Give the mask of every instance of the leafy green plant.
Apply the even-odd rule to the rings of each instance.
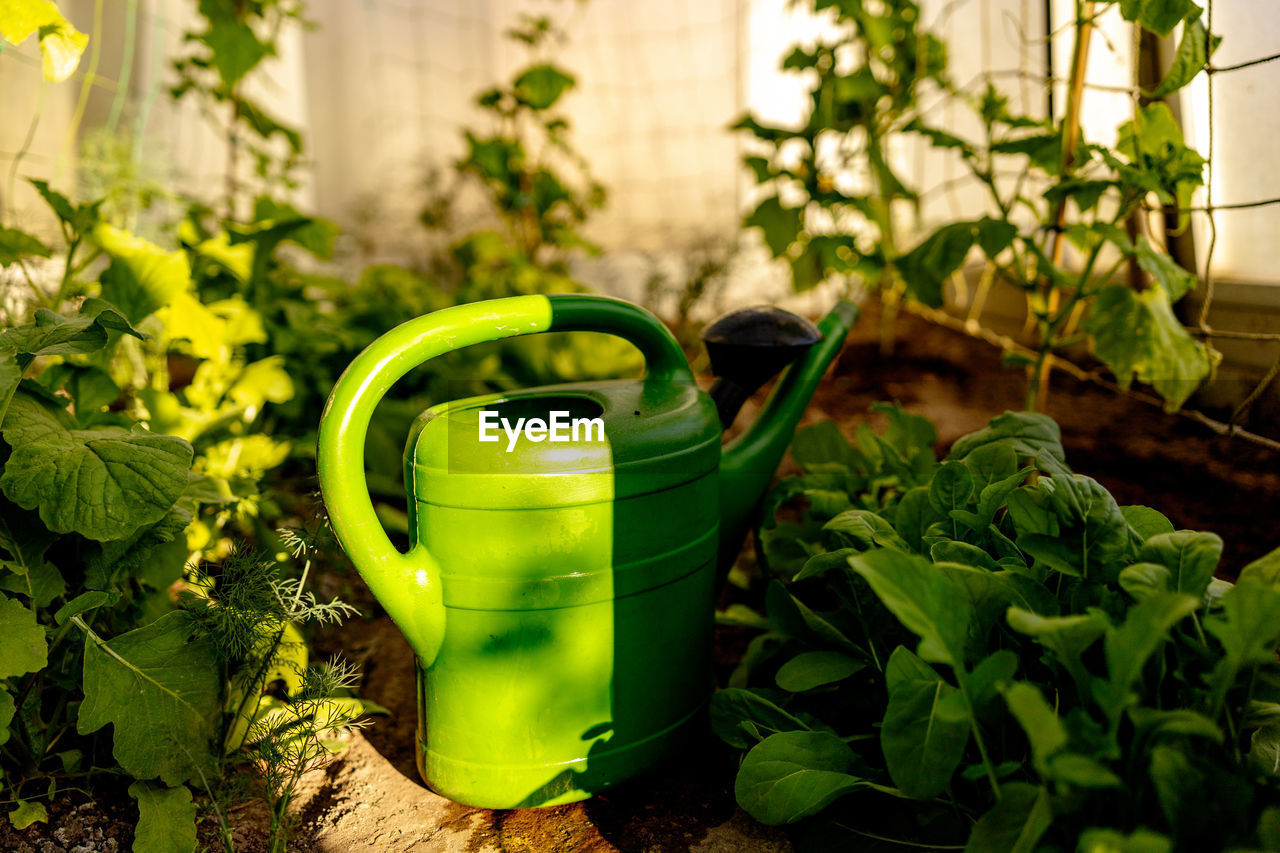
[[[598,254],[599,249],[580,233],[592,211],[604,206],[607,193],[594,177],[584,156],[572,144],[570,122],[556,109],[578,82],[573,74],[555,62],[555,50],[567,40],[567,33],[550,17],[523,15],[507,35],[526,49],[531,60],[508,81],[481,92],[475,102],[489,119],[488,130],[464,129],[467,151],[457,164],[461,186],[478,186],[487,200],[487,215],[499,227],[469,232],[453,242],[443,269],[455,302],[537,293],[575,292],[586,289],[568,273],[573,257]],[[635,349],[610,336],[575,333],[517,338],[493,349],[501,354],[503,370],[517,384],[564,381],[587,375],[605,377],[638,369]],[[435,201],[424,214],[423,221],[430,229],[450,229],[449,197]]]
[[[745,220],[745,225],[759,229],[772,256],[788,261],[795,290],[804,291],[836,275],[883,287],[885,299],[896,299],[901,288],[890,272],[899,252],[900,206],[916,204],[919,195],[892,168],[889,141],[910,126],[924,93],[947,89],[945,45],[921,27],[919,6],[910,0],[877,3],[812,1],[803,5],[813,13],[830,12],[833,36],[810,49],[796,47],[782,62],[781,69],[805,75],[812,81],[809,112],[798,129],[767,125],[748,115],[733,126],[754,136],[761,153],[750,153],[744,160],[758,184],[768,191]]]
[[[1007,99],[990,84],[975,104],[984,134],[977,144],[917,121],[909,129],[956,153],[987,194],[1000,217],[943,225],[899,261],[898,268],[912,293],[927,305],[942,305],[944,280],[960,269],[973,245],[981,245],[989,260],[987,285],[992,277],[1025,290],[1029,312],[1036,324],[1035,357],[1029,364],[1028,408],[1043,406],[1052,354],[1086,342],[1125,388],[1136,378],[1154,386],[1171,409],[1179,408],[1209,373],[1219,357],[1207,344],[1190,336],[1171,307],[1196,285],[1196,275],[1184,269],[1146,234],[1144,212],[1163,205],[1173,212],[1179,230],[1187,227],[1193,191],[1203,183],[1204,159],[1184,142],[1183,134],[1168,107],[1157,100],[1141,107],[1118,128],[1115,148],[1084,140],[1078,126],[1083,96],[1081,46],[1087,48],[1092,19],[1077,16],[1076,57],[1066,112],[1060,121],[1011,114]],[[1185,25],[1175,64],[1150,95],[1161,98],[1174,93],[1195,78],[1220,40],[1209,35],[1194,3],[1120,4],[1120,13],[1136,27],[1166,37],[1179,22]],[[1116,272],[1128,264],[1138,286],[1115,282]],[[1006,231],[990,246],[990,225],[993,221]],[[1077,263],[1065,264],[1068,243],[1078,252]],[[1031,225],[1019,225],[1019,214],[1031,216]]]
[[[779,578],[767,588],[765,632],[754,640],[730,684],[713,699],[712,720],[722,739],[746,752],[734,785],[739,804],[762,821],[781,825],[818,815],[826,830],[914,846],[964,846],[968,850],[1084,849],[1209,850],[1239,847],[1274,849],[1280,806],[1273,709],[1279,696],[1280,550],[1243,569],[1235,585],[1214,578],[1223,544],[1214,534],[1179,530],[1152,508],[1119,505],[1099,483],[1068,469],[1055,422],[1042,414],[1009,412],[955,443],[941,463],[932,456],[934,432],[924,420],[888,408],[889,430],[881,437],[863,429],[852,446],[827,424],[798,433],[794,449],[805,474],[781,485],[775,507],[794,494],[806,497],[801,522],[775,522],[766,551]]]
[[[193,274],[208,275],[212,262],[239,273],[260,263],[264,226],[247,234],[248,253],[224,234],[191,237],[186,247],[168,251],[103,222],[99,203],[76,205],[40,181],[34,183],[61,224],[60,277],[47,284],[27,271],[28,260],[54,257],[55,251],[24,231],[3,229],[1,262],[26,271],[35,315],[0,332],[0,584],[0,765],[15,827],[46,818],[44,803],[70,784],[94,786],[114,777],[130,778],[140,814],[135,850],[172,849],[173,839],[194,839],[195,805],[187,784],[214,797],[216,811],[228,770],[243,761],[260,762],[274,816],[270,834],[279,848],[288,832],[284,813],[293,785],[277,758],[298,753],[310,767],[320,759],[309,744],[335,749],[337,735],[358,721],[364,706],[348,691],[349,669],[310,666],[298,625],[339,619],[352,610],[339,602],[319,602],[305,587],[316,536],[283,535],[296,556],[307,558],[299,579],[285,577],[280,563],[246,557],[231,547],[235,521],[262,516],[259,482],[289,447],[252,430],[266,405],[287,400],[293,390],[276,357],[248,360],[246,346],[265,339],[261,317],[239,292],[204,304],[196,296]],[[186,569],[189,556],[232,553],[224,571]],[[284,715],[291,723],[273,733],[274,747],[262,747],[246,733]],[[175,592],[185,587],[191,593],[177,610]]]
[[[744,222],[760,229],[772,254],[790,262],[795,289],[804,290],[835,275],[878,284],[890,323],[902,295],[934,308],[944,304],[947,282],[977,249],[986,261],[978,292],[1000,282],[1023,289],[1036,331],[1033,359],[1010,356],[1029,370],[1028,408],[1043,407],[1054,354],[1086,343],[1125,388],[1135,379],[1151,384],[1175,410],[1212,371],[1218,354],[1183,328],[1172,308],[1197,282],[1145,230],[1143,212],[1162,205],[1173,211],[1178,230],[1186,227],[1192,192],[1203,183],[1204,158],[1188,146],[1169,108],[1157,100],[1140,107],[1119,129],[1114,148],[1081,138],[1084,65],[1091,32],[1104,3],[1077,3],[1068,105],[1060,119],[1012,114],[1007,98],[990,83],[977,99],[956,91],[947,80],[945,46],[919,27],[919,8],[912,2],[813,2],[812,11],[832,10],[838,37],[811,50],[795,48],[782,67],[810,74],[812,107],[800,129],[768,126],[748,116],[735,126],[756,136],[764,151],[744,161],[760,184],[772,188]],[[989,215],[945,223],[907,250],[894,225],[918,195],[891,171],[886,140],[910,133],[958,158],[988,196]],[[1187,0],[1119,4],[1120,14],[1136,28],[1164,37],[1184,23],[1176,58],[1164,79],[1148,94],[1153,100],[1174,94],[1197,75],[1220,40],[1208,33],[1196,5]],[[982,139],[968,140],[930,123],[918,96],[930,89],[971,104],[980,120]],[[1117,272],[1127,264],[1137,287],[1115,282]]]
[[[490,117],[491,131],[464,130],[468,150],[456,167],[482,188],[488,198],[490,210],[501,225],[501,232],[481,231],[461,239],[454,251],[468,281],[469,300],[507,294],[574,289],[567,279],[565,261],[576,250],[594,253],[599,250],[577,231],[592,210],[604,205],[606,189],[592,177],[584,157],[572,146],[569,121],[554,108],[577,83],[572,74],[554,62],[553,52],[567,37],[551,18],[525,15],[507,35],[527,48],[532,60],[509,81],[478,94],[475,104]],[[437,204],[435,216],[429,209],[423,221],[430,226],[442,225]],[[489,281],[474,280],[478,274]]]
[[[305,23],[304,0],[198,0],[197,12],[205,28],[184,33],[184,41],[191,47],[188,54],[172,61],[179,80],[170,91],[175,101],[189,95],[196,97],[211,126],[225,128],[227,148],[225,191],[228,214],[234,217],[247,192],[241,181],[241,156],[248,153],[256,175],[266,189],[291,188],[296,184],[291,174],[304,152],[301,132],[276,118],[245,93],[245,81],[269,58],[276,55],[280,29],[289,23]]]
[[[198,507],[190,444],[181,438],[154,433],[130,416],[109,408],[120,393],[104,367],[122,337],[143,337],[122,312],[100,299],[87,299],[72,316],[38,308],[33,322],[0,332],[0,448],[4,472],[0,477],[0,631],[4,643],[0,705],[0,760],[8,801],[20,804],[10,818],[19,826],[44,817],[43,802],[70,780],[96,780],[123,775],[172,787],[194,779],[213,759],[202,732],[211,724],[219,689],[216,672],[205,667],[209,648],[193,636],[189,618],[173,609],[166,590],[181,578],[187,554],[182,534]],[[37,372],[36,364],[56,357],[62,361]],[[102,729],[114,723],[110,737]]]

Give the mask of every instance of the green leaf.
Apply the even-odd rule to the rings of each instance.
[[[864,663],[839,652],[829,651],[814,651],[800,654],[786,662],[779,669],[776,676],[776,684],[782,689],[795,694],[844,680],[865,667]]]
[[[1162,743],[1152,747],[1150,754],[1149,775],[1160,809],[1176,836],[1179,828],[1185,824],[1184,816],[1189,807],[1202,800],[1205,792],[1205,776],[1194,766],[1190,757],[1177,746]]]
[[[929,499],[929,487],[919,486],[906,492],[899,503],[894,516],[894,526],[913,551],[919,552],[926,550],[923,540],[924,534],[932,524],[944,518],[933,507]]]
[[[566,91],[575,85],[575,78],[551,64],[535,65],[521,73],[514,81],[514,92],[519,101],[536,111],[546,110],[555,104]]]
[[[985,569],[992,572],[998,571],[1000,567],[992,557],[984,550],[968,543],[950,540],[934,543],[930,549],[930,557],[934,563],[952,562]]]
[[[1168,837],[1145,829],[1139,829],[1128,835],[1116,830],[1101,828],[1090,828],[1081,833],[1076,853],[1172,853],[1173,843]]]
[[[233,0],[200,0],[199,11],[209,22],[208,30],[199,36],[199,40],[205,43],[210,49],[210,62],[220,75],[224,88],[229,91],[265,58],[275,54],[272,44],[259,39]]]
[[[1044,199],[1053,204],[1059,204],[1068,199],[1074,201],[1080,212],[1085,213],[1097,207],[1103,195],[1110,189],[1116,186],[1116,181],[1073,178],[1063,178],[1043,193]],[[1067,227],[1066,235],[1069,239],[1087,249],[1091,249],[1098,241],[1098,233],[1101,229],[1101,224],[1089,226],[1078,223]]]
[[[860,650],[842,632],[821,615],[811,609],[794,597],[780,581],[774,579],[766,590],[766,608],[769,620],[777,631],[788,637],[805,640],[813,644],[831,647],[857,655]]]
[[[1139,601],[1128,610],[1124,621],[1119,627],[1108,627],[1105,638],[1104,647],[1109,679],[1094,683],[1094,697],[1109,719],[1115,722],[1134,699],[1132,688],[1142,675],[1143,668],[1152,655],[1168,640],[1172,627],[1195,611],[1200,605],[1198,598],[1169,592],[1153,594]]]
[[[175,505],[157,522],[140,527],[125,538],[102,542],[98,549],[87,552],[84,562],[84,583],[87,588],[106,591],[113,590],[122,579],[122,575],[149,582],[159,577],[164,579],[161,584],[150,584],[158,588],[166,587],[179,576],[186,559],[184,531],[191,522],[191,512],[181,505]],[[175,542],[178,547],[176,555],[166,547]]]
[[[797,131],[774,126],[763,125],[750,115],[745,115],[730,126],[730,130],[741,130],[749,132],[758,138],[768,142],[777,142],[796,137],[800,135]]]
[[[1166,401],[1166,408],[1171,411],[1178,409],[1209,374],[1215,361],[1212,351],[1203,343],[1191,337],[1173,313],[1168,292],[1164,287],[1151,287],[1139,293],[1123,285],[1107,285],[1100,290],[1084,326],[1093,338],[1093,351],[1112,370],[1121,386],[1127,388],[1135,377],[1154,386]]]
[[[715,692],[710,703],[710,718],[712,727],[716,734],[730,746],[740,749],[747,749],[757,742],[756,738],[748,736],[743,724],[751,724],[756,728],[772,733],[795,731],[811,731],[811,726],[783,709],[758,692],[749,689],[732,687]]]
[[[34,608],[42,609],[64,594],[66,587],[65,581],[57,567],[47,560],[42,558],[26,565],[11,561],[0,561],[0,566],[8,569],[14,573],[8,576],[0,576],[0,589],[18,593],[27,597]]]
[[[130,322],[136,324],[157,310],[170,304],[178,294],[186,292],[191,286],[191,271],[186,252],[181,249],[168,253],[154,244],[101,222],[93,231],[93,238],[113,261],[101,277],[103,298],[119,308]]]
[[[1234,683],[1239,672],[1244,668],[1275,662],[1277,647],[1280,643],[1280,589],[1264,584],[1254,575],[1242,575],[1236,585],[1221,598],[1221,613],[1212,613],[1204,619],[1204,627],[1223,644],[1222,656],[1215,666],[1210,679],[1216,701],[1220,701]]]
[[[810,578],[821,576],[833,570],[848,571],[848,558],[866,549],[860,548],[841,548],[836,550],[813,555],[805,563],[803,567],[792,580],[796,582]]]
[[[1169,591],[1172,587],[1172,573],[1166,566],[1148,562],[1140,562],[1126,567],[1120,573],[1118,579],[1119,585],[1135,600],[1145,598],[1154,593]]]
[[[802,227],[803,208],[784,208],[777,196],[769,196],[760,202],[744,221],[745,227],[757,227],[761,229],[765,242],[774,257],[784,255],[790,246],[798,237]]]
[[[0,594],[0,680],[42,670],[47,664],[47,645],[44,628],[38,623],[34,612],[17,600]]]
[[[1129,709],[1129,715],[1137,732],[1143,737],[1158,736],[1190,736],[1207,738],[1215,743],[1221,743],[1225,737],[1216,723],[1203,715],[1188,709],[1161,710],[1147,707],[1136,706]]]
[[[1202,19],[1198,17],[1184,26],[1180,41],[1173,61],[1164,77],[1148,97],[1152,99],[1162,98],[1182,88],[1194,79],[1206,65],[1210,56],[1216,50],[1222,38],[1214,35],[1211,39]]]
[[[919,118],[914,118],[903,128],[903,132],[911,132],[918,133],[927,138],[932,147],[946,149],[956,149],[967,159],[977,156],[977,152],[972,145],[963,139],[951,133],[923,124]]]
[[[897,259],[895,264],[907,287],[908,294],[919,301],[932,307],[939,307],[943,304],[945,280],[961,266],[976,240],[976,222],[966,221],[944,225],[911,250]]]
[[[863,550],[869,550],[875,548],[892,548],[903,551],[911,551],[910,547],[898,534],[890,523],[878,515],[869,511],[856,509],[843,512],[823,525],[823,539],[832,550],[853,547]]]
[[[1067,472],[1059,427],[1053,419],[1041,413],[1023,412],[1006,412],[990,421],[989,426],[956,440],[947,459],[961,461],[980,448],[993,443],[1006,444],[1014,450],[1020,460],[1036,461],[1040,467],[1050,473],[1063,473]]]
[[[1057,516],[1058,530],[1054,533],[1020,533],[1017,539],[1018,548],[1055,570],[1069,575],[1112,581],[1117,577],[1121,568],[1131,561],[1133,547],[1128,525],[1110,493],[1093,479],[1080,475],[1053,474],[1050,478],[1042,478],[1039,487]]]
[[[757,183],[764,183],[773,179],[774,175],[768,159],[760,156],[749,156],[744,159],[744,163],[751,171]]]
[[[1265,586],[1280,588],[1280,547],[1249,564],[1242,569],[1238,578],[1237,582],[1255,581]]]
[[[1067,745],[1067,734],[1059,718],[1037,687],[1024,681],[1005,686],[1001,691],[1010,710],[1021,726],[1031,746],[1033,763],[1038,773],[1043,777],[1049,777],[1049,760]]]
[[[28,180],[50,207],[61,222],[74,227],[77,219],[76,209],[64,195],[50,188],[46,181],[33,179]]]
[[[35,237],[20,230],[0,226],[0,266],[6,266],[17,262],[21,257],[49,257],[52,251]]]
[[[974,493],[974,483],[973,476],[965,465],[952,461],[944,461],[934,475],[929,487],[929,499],[936,512],[946,516],[953,510],[965,508]]]
[[[965,848],[966,853],[987,853],[991,851],[1006,851],[1010,853],[1031,853],[1037,849],[1038,842],[1053,821],[1053,814],[1047,789],[1020,782],[1007,782],[1001,786],[1001,798],[974,826]]]
[[[961,667],[972,610],[972,604],[964,588],[923,557],[884,549],[851,557],[849,563],[853,570],[867,580],[872,589],[882,602],[906,628],[921,638],[917,654],[926,661],[947,663],[955,667]]]
[[[254,222],[298,222],[298,226],[289,231],[284,240],[300,246],[319,259],[326,260],[333,259],[334,245],[340,230],[334,222],[322,218],[305,216],[291,205],[277,201],[267,196],[261,196],[254,201]]]
[[[35,610],[42,609],[64,593],[66,585],[60,572],[45,556],[48,549],[57,539],[56,535],[46,530],[35,513],[28,513],[5,501],[0,507],[0,547],[10,555],[7,560],[0,558],[0,566],[13,574],[0,575],[0,588],[26,596]]]
[[[1140,236],[1135,246],[1135,253],[1140,267],[1152,276],[1168,293],[1170,302],[1176,302],[1197,284],[1196,276],[1180,266],[1167,254],[1159,250],[1144,236]]]
[[[519,169],[524,158],[523,147],[517,142],[500,137],[488,138],[479,138],[467,130],[465,134],[468,144],[468,155],[462,162],[461,166],[473,168],[483,177],[504,186],[513,183],[515,171]]]
[[[967,456],[962,464],[969,469],[974,483],[973,491],[978,494],[991,485],[1013,476],[1018,471],[1017,456],[1012,447],[1005,444],[991,444],[979,448]]]
[[[978,663],[964,678],[965,687],[975,714],[980,715],[986,713],[987,707],[1000,695],[999,690],[1006,683],[1012,681],[1018,669],[1019,661],[1017,653],[1009,649],[1002,649],[992,653]]]
[[[1186,145],[1180,126],[1165,102],[1156,101],[1136,112],[1132,120],[1124,123],[1117,129],[1116,150],[1130,161],[1124,164],[1108,152],[1103,156],[1126,187],[1140,196],[1154,192],[1163,203],[1176,203],[1179,208],[1190,208],[1193,192],[1204,183],[1205,160],[1198,152]],[[1177,230],[1185,228],[1189,220],[1190,210],[1179,212]]]
[[[5,689],[0,688],[0,746],[3,746],[8,740],[10,736],[9,726],[15,714],[16,708],[13,696],[9,694]]]
[[[146,625],[106,642],[77,623],[86,633],[83,674],[84,697],[76,727],[82,736],[114,723],[113,754],[122,768],[138,779],[160,778],[168,785],[177,785],[212,772],[210,746],[219,712],[221,687],[217,657],[211,644],[197,636],[193,619],[183,611],[173,611]]]
[[[788,824],[817,813],[837,798],[867,785],[866,781],[851,774],[856,765],[856,756],[846,743],[833,734],[810,732],[788,732],[772,735],[754,747],[743,760],[735,782],[735,796],[738,804],[754,818],[768,825]]]
[[[1115,788],[1122,787],[1123,783],[1119,777],[1103,764],[1087,756],[1075,753],[1063,753],[1053,758],[1049,763],[1048,777],[1060,784],[1073,786],[1079,788]]]
[[[88,42],[88,37],[70,24],[52,0],[6,0],[0,7],[0,36],[14,45],[20,44],[33,34],[37,33],[42,57],[43,78],[48,82],[60,82],[66,80],[75,70]]]
[[[294,154],[300,154],[302,150],[302,136],[298,130],[286,124],[264,111],[262,107],[252,101],[242,97],[239,101],[238,105],[240,117],[261,137],[265,140],[275,135],[282,137]]]
[[[1170,589],[1175,592],[1185,593],[1199,597],[1203,596],[1220,560],[1223,549],[1223,542],[1216,534],[1183,530],[1177,532],[1158,534],[1147,539],[1137,556],[1139,561],[1162,565],[1170,571]]]
[[[817,66],[819,53],[806,51],[802,48],[797,46],[783,60],[780,66],[781,69],[788,70],[811,68]]]
[[[852,468],[855,463],[856,452],[841,432],[837,424],[829,420],[824,420],[797,431],[791,445],[791,454],[795,461],[807,471],[816,465],[840,464]]]
[[[937,430],[931,421],[923,416],[909,413],[896,404],[875,403],[870,406],[871,411],[883,415],[888,422],[884,433],[884,440],[908,460],[918,456],[927,456],[930,461],[934,460],[933,446],[938,440]]]
[[[44,805],[33,800],[20,801],[15,809],[9,812],[8,817],[13,826],[18,830],[25,830],[34,823],[39,822],[47,823],[48,819],[47,811]]]
[[[120,397],[121,390],[107,371],[97,367],[63,363],[45,369],[37,380],[55,394],[61,388],[71,396],[77,418],[83,422],[91,415],[102,410]]]
[[[1106,633],[1110,623],[1104,612],[1094,609],[1085,614],[1065,616],[1045,616],[1017,607],[1010,607],[1007,612],[1007,622],[1013,630],[1032,637],[1045,648],[1052,652],[1073,677],[1081,690],[1092,678],[1081,659],[1085,651]]]
[[[134,836],[133,853],[193,853],[197,846],[196,823],[196,809],[190,792],[185,786],[163,787],[153,783],[135,782],[128,787],[129,795],[138,801],[139,819]]]
[[[1121,13],[1125,20],[1139,23],[1142,27],[1163,37],[1167,37],[1178,23],[1198,15],[1203,10],[1190,0],[1120,0]]]
[[[1171,533],[1175,530],[1173,524],[1161,513],[1156,510],[1143,506],[1123,506],[1119,508],[1127,522],[1137,535],[1140,541],[1144,542],[1150,537],[1164,533]]]
[[[1061,166],[1062,134],[1055,132],[1048,132],[993,142],[990,151],[995,154],[1016,155],[1027,155],[1031,165],[1052,175],[1057,174]]]
[[[193,456],[192,447],[182,439],[113,427],[77,430],[66,427],[66,415],[47,402],[21,392],[13,399],[3,424],[3,438],[14,449],[0,479],[0,488],[11,501],[26,509],[39,509],[41,518],[49,529],[60,533],[75,532],[90,539],[105,540],[126,537],[141,526],[160,520],[183,492]]]
[[[75,616],[111,602],[111,597],[107,592],[92,590],[78,595],[58,609],[54,617],[57,624],[62,625]]]
[[[43,308],[36,310],[33,323],[0,331],[0,354],[7,352],[17,354],[19,367],[24,368],[36,357],[54,355],[83,354],[95,352],[107,345],[110,330],[123,331],[141,339],[144,335],[132,328],[121,314],[103,303],[91,304],[87,300],[77,316],[69,318]]]
[[[903,646],[897,646],[888,660],[885,672],[889,697],[880,731],[880,742],[888,770],[895,785],[910,797],[929,800],[946,788],[961,760],[969,737],[969,723],[963,711],[963,705],[956,700],[957,689],[944,681],[930,666]]]

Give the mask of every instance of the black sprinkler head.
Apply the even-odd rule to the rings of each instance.
[[[715,402],[722,427],[728,428],[747,399],[757,390],[822,339],[822,334],[815,324],[791,312],[772,306],[753,306],[732,311],[721,316],[704,329],[701,336],[710,358],[712,371],[716,378],[709,392]]]

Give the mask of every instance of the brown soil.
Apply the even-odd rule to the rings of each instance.
[[[126,798],[123,802],[109,797],[90,801],[84,793],[74,792],[57,797],[48,807],[49,823],[34,823],[21,833],[14,829],[7,820],[0,821],[0,849],[9,853],[62,853],[73,850],[77,853],[125,853],[132,848],[133,826],[137,819],[136,807]]]
[[[551,853],[558,851],[790,851],[786,833],[756,825],[734,805],[732,791],[733,757],[708,738],[701,755],[684,756],[681,764],[590,801],[546,810],[489,811],[456,805],[427,791],[418,778],[412,752],[415,712],[413,659],[409,648],[386,616],[351,623],[316,638],[317,654],[341,653],[364,666],[363,694],[392,712],[353,737],[349,751],[306,779],[297,802],[298,826],[293,851],[427,851]],[[1069,465],[1097,479],[1123,504],[1142,503],[1160,509],[1178,526],[1218,532],[1226,542],[1223,570],[1228,575],[1280,544],[1273,518],[1280,494],[1280,455],[1240,442],[1228,442],[1193,423],[1067,377],[1055,376],[1048,411],[1061,424]],[[985,344],[909,316],[903,316],[892,356],[881,355],[873,317],[864,318],[805,419],[834,418],[850,436],[877,400],[895,401],[938,424],[940,450],[1006,409],[1022,408],[1022,373],[1002,368],[998,353]],[[127,805],[88,819],[68,806],[54,805],[51,828],[38,825],[21,834],[0,825],[0,850],[57,851],[127,848]],[[743,648],[743,632],[724,628],[717,636],[717,674],[723,679]],[[262,850],[262,816],[250,808],[237,815],[244,850]],[[361,587],[345,577],[330,577],[368,611],[377,610]]]

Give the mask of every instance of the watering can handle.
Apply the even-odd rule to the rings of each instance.
[[[319,425],[317,465],[322,492],[334,532],[351,560],[418,653],[429,665],[443,640],[444,618],[438,568],[420,540],[408,554],[399,552],[389,540],[374,511],[365,478],[364,453],[367,430],[375,408],[390,387],[415,366],[463,347],[520,335],[558,331],[594,331],[615,334],[638,346],[646,360],[648,380],[693,382],[692,374],[675,338],[650,312],[625,301],[599,296],[561,294],[520,296],[455,306],[410,320],[384,334],[359,354],[338,380],[329,396]]]

